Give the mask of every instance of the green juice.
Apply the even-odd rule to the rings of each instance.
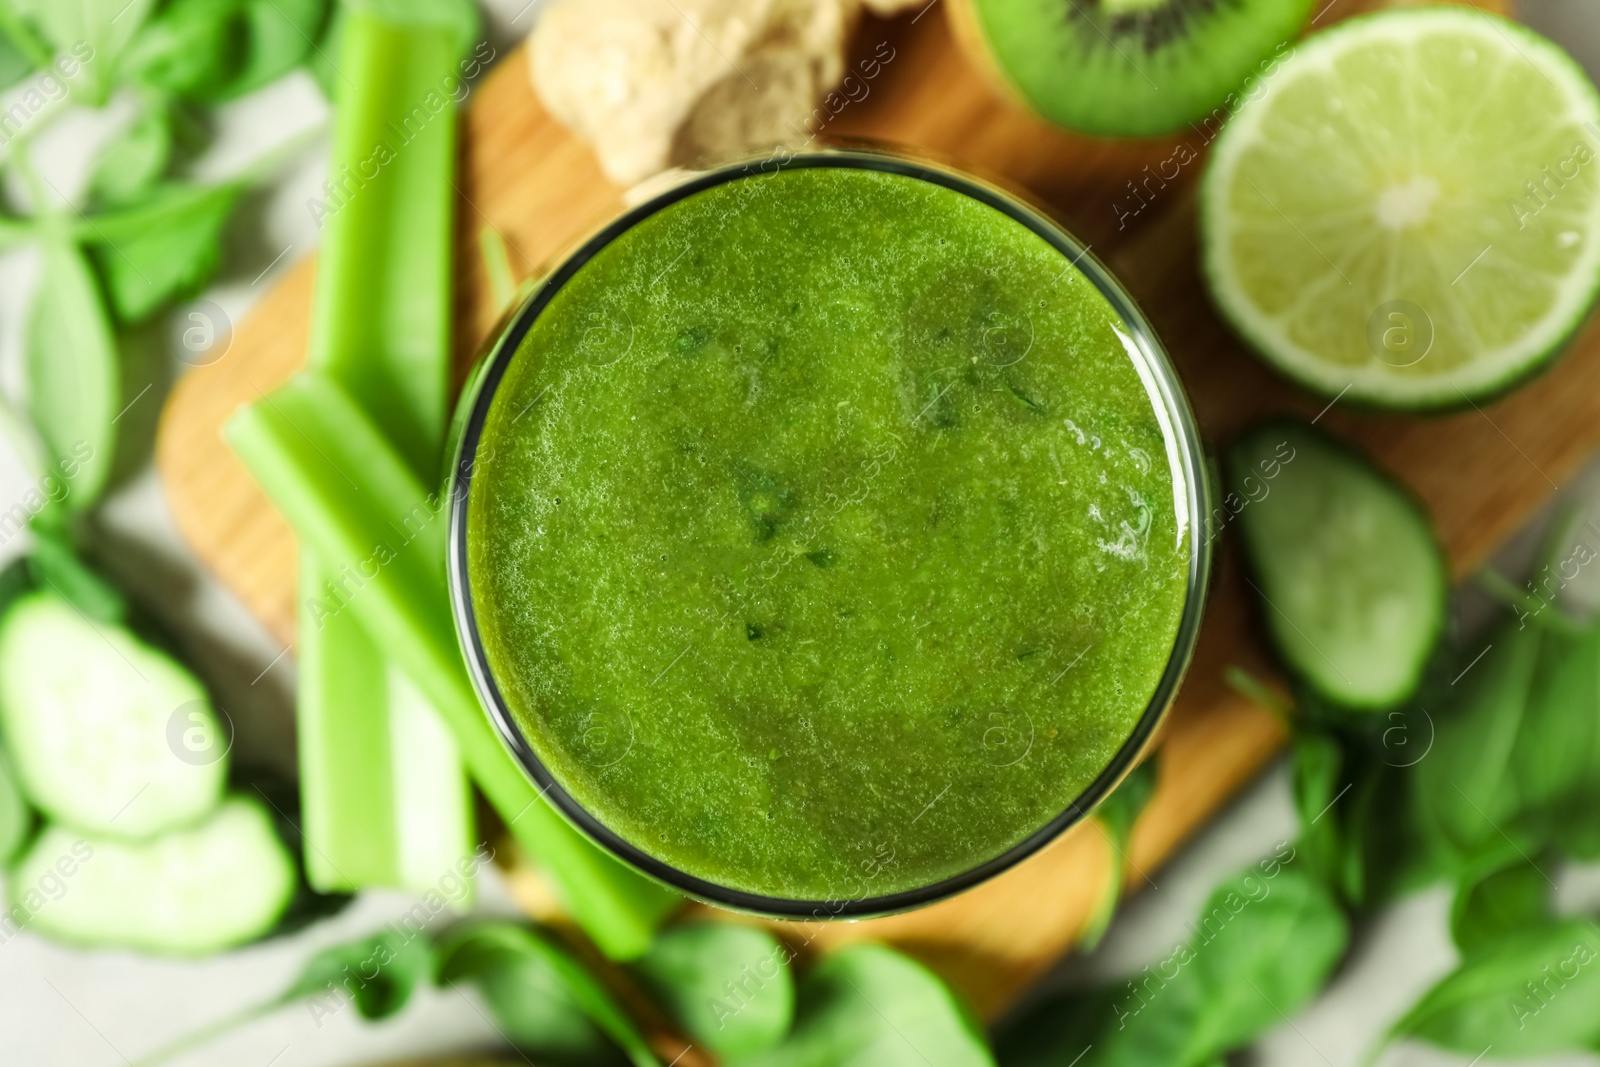
[[[561,788],[615,835],[676,870],[728,889],[791,900],[860,899],[931,886],[996,858],[1054,820],[1107,768],[1146,711],[1169,663],[1191,588],[1191,494],[1170,420],[1127,326],[1090,280],[1052,245],[1007,214],[948,187],[880,170],[819,167],[738,178],[671,202],[620,233],[568,279],[530,326],[490,401],[472,472],[466,527],[467,583],[487,665],[519,730]]]

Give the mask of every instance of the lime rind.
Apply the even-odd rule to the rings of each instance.
[[[1279,371],[1314,391],[1371,406],[1412,410],[1453,408],[1502,391],[1548,363],[1581,326],[1600,289],[1600,95],[1579,66],[1559,47],[1515,23],[1460,7],[1401,10],[1359,18],[1303,42],[1218,136],[1200,195],[1203,269],[1216,304],[1245,340]],[[1424,321],[1431,348],[1416,357],[1383,351],[1385,323],[1398,312],[1405,329]],[[1488,56],[1485,72],[1451,70],[1445,49],[1454,49],[1460,67]],[[1361,93],[1363,75],[1373,84],[1401,86],[1380,109],[1384,91]],[[1403,78],[1405,58],[1426,64],[1432,77]],[[1523,182],[1544,182],[1545,200],[1532,195]],[[1544,167],[1576,166],[1553,182]],[[1543,97],[1545,113],[1530,112],[1528,102]]]

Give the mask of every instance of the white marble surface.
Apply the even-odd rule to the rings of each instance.
[[[0,1066],[13,1067],[116,1067],[189,1029],[275,995],[315,949],[369,931],[412,903],[397,893],[367,893],[340,916],[294,935],[201,962],[162,961],[116,952],[76,952],[23,933],[0,947]],[[292,663],[236,602],[199,571],[170,522],[159,486],[147,466],[104,507],[99,540],[116,573],[177,632],[186,652],[204,666],[224,705],[240,727],[240,745],[284,767],[292,762]],[[1445,925],[1448,897],[1436,890],[1373,917],[1359,932],[1352,956],[1333,984],[1308,1011],[1269,1034],[1238,1061],[1256,1065],[1360,1064],[1375,1036],[1454,960]],[[218,146],[202,167],[222,174],[275,145],[310,136],[317,144],[246,208],[248,219],[231,235],[223,275],[207,295],[236,318],[316,240],[306,204],[324,176],[326,107],[308,81],[291,80],[228,108]],[[1050,984],[1068,985],[1122,976],[1169,952],[1215,882],[1295,833],[1284,772],[1280,766],[1247,792],[1124,909],[1098,953],[1065,962]],[[396,1020],[366,1025],[351,1010],[323,1019],[303,1006],[284,1008],[181,1060],[181,1067],[225,1063],[239,1067],[313,1067],[376,1062],[392,1057],[501,1047],[499,1038],[481,1006],[467,994],[426,991]],[[1600,72],[1600,0],[1521,0],[1525,17],[1569,46],[1595,72]],[[26,252],[0,255],[0,381],[14,382],[23,313],[32,285],[32,258]],[[47,137],[53,163],[70,172],[105,131],[105,123],[71,115]],[[490,0],[492,40],[506,45],[530,26],[541,0]],[[1561,874],[1563,905],[1573,908],[1600,903],[1600,877],[1592,870]],[[1408,1045],[1384,1054],[1383,1067],[1424,1067],[1467,1061]],[[1600,514],[1600,465],[1563,491]],[[0,511],[27,486],[13,463],[0,464]],[[480,908],[510,912],[509,903],[491,874],[481,887]],[[1508,569],[1525,562],[1534,531],[1505,549]],[[147,394],[129,416],[152,424],[156,400]],[[1600,604],[1600,587],[1578,592],[1588,605]],[[1551,1064],[1592,1062],[1579,1057],[1544,1061]]]

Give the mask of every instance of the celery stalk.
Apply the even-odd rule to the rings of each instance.
[[[616,959],[633,958],[647,949],[654,928],[680,900],[671,890],[644,878],[593,845],[546,804],[503,747],[480,708],[461,659],[451,619],[444,573],[446,522],[442,500],[428,492],[360,407],[326,376],[308,370],[264,399],[240,409],[225,428],[227,439],[309,548],[351,577],[349,595],[329,609],[351,614],[420,688],[448,724],[475,780],[522,846],[550,877],[568,911],[604,952]]]
[[[437,479],[449,403],[451,285],[456,112],[443,87],[460,84],[458,64],[471,31],[438,20],[393,22],[388,11],[351,3],[344,23],[339,66],[343,74],[335,125],[330,184],[312,319],[309,365],[324,369],[357,401],[427,484]],[[464,0],[434,0],[438,8],[461,7],[471,19],[472,5]]]
[[[385,670],[381,656],[352,616],[323,618],[326,574],[313,553],[301,551],[298,620],[297,741],[306,874],[312,886],[323,892],[352,891],[371,885],[395,885],[399,881],[397,832],[387,724],[382,705],[373,702],[384,693]]]
[[[474,32],[475,14],[468,0],[415,7],[353,3],[346,15],[338,58],[340,90],[326,198],[312,204],[324,231],[314,304],[309,362],[338,379],[425,481],[436,480],[449,397],[452,223],[456,107],[438,94]],[[298,719],[308,876],[323,890],[392,884],[425,891],[472,849],[473,815],[459,751],[423,695],[392,665],[353,615],[327,609],[349,580],[311,551],[301,551]]]

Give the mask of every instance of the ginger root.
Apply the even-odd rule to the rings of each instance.
[[[529,51],[533,86],[548,110],[594,148],[606,175],[619,184],[630,185],[664,169],[809,139],[812,108],[844,75],[846,45],[864,2],[879,13],[921,5],[915,0],[557,0],[542,15],[531,38]]]

